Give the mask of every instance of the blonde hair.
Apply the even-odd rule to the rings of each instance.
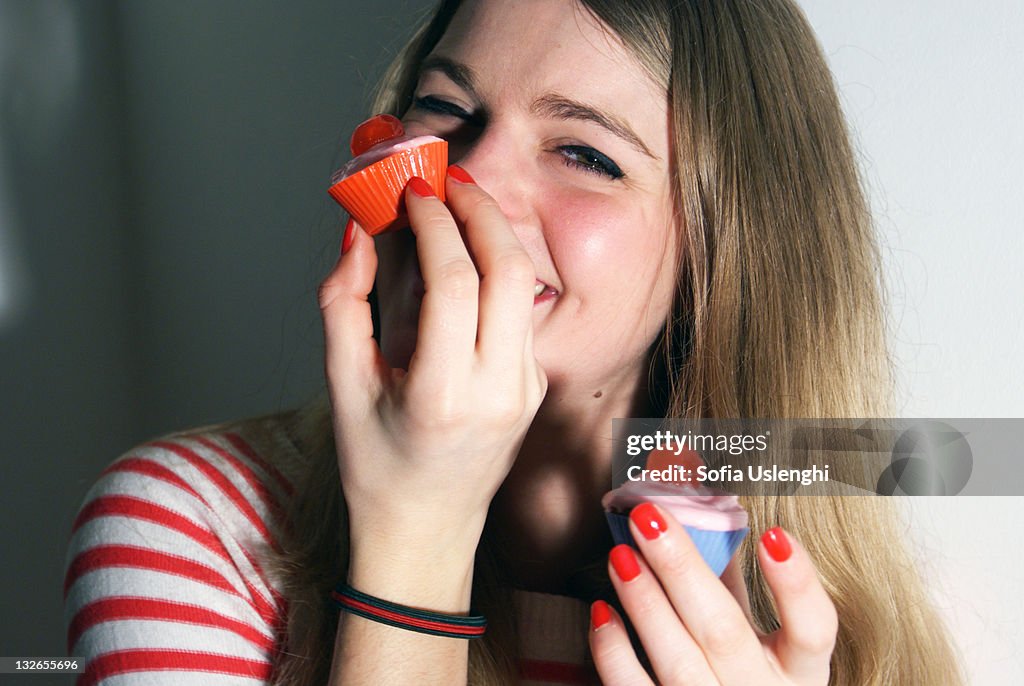
[[[610,29],[669,96],[675,145],[673,175],[681,260],[675,311],[659,341],[651,369],[667,417],[867,417],[888,415],[891,374],[886,348],[880,261],[867,205],[831,73],[806,18],[791,0],[579,0],[579,4]],[[836,686],[908,686],[964,683],[953,648],[900,541],[897,515],[888,499],[850,496],[786,498],[745,497],[754,533],[779,524],[801,537],[841,618],[830,683]],[[337,620],[323,602],[332,586],[345,575],[347,527],[325,394],[290,418],[290,430],[308,460],[302,467],[306,476],[292,504],[284,556],[276,561],[285,578],[289,610],[287,637],[276,675],[277,684],[321,684],[327,680]],[[470,655],[470,684],[490,686],[516,682],[516,643],[507,593],[488,559],[485,531],[473,602],[490,614],[492,627],[485,640],[473,644]],[[418,65],[440,39],[460,2],[445,0],[392,64],[378,90],[372,111],[402,115],[411,101]],[[756,623],[767,632],[779,626],[771,596],[755,562],[756,535],[740,551]]]

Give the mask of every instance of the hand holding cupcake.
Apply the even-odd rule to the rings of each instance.
[[[739,505],[738,496],[692,483],[657,481],[629,481],[608,493],[601,500],[616,545],[624,543],[637,547],[629,530],[629,512],[644,501],[657,504],[683,526],[706,562],[716,575],[720,576],[749,530],[747,512]],[[647,461],[647,471],[656,471],[678,464],[694,471],[693,466],[702,463],[701,457],[692,451],[679,456],[663,451],[651,451]]]

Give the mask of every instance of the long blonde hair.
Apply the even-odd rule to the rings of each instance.
[[[665,86],[673,118],[674,176],[681,260],[675,309],[650,365],[666,417],[868,417],[888,415],[891,374],[886,348],[880,261],[868,209],[832,76],[807,20],[792,0],[577,0],[624,42],[652,80]],[[839,686],[909,686],[963,683],[953,648],[900,541],[896,512],[885,498],[838,496],[806,498],[745,498],[755,533],[779,524],[798,535],[813,558],[841,619],[830,683]],[[306,458],[277,569],[284,575],[289,609],[285,649],[279,659],[276,683],[296,685],[326,682],[338,618],[323,603],[331,587],[345,576],[347,527],[325,394],[289,418],[290,430]],[[474,585],[474,605],[490,610],[492,629],[470,652],[470,683],[476,686],[516,683],[516,640],[510,621],[509,596],[483,553]],[[403,115],[411,100],[418,65],[440,39],[460,2],[445,0],[391,65],[377,92],[372,111]],[[750,536],[741,551],[755,622],[765,631],[778,626],[770,594],[755,562],[756,536]]]

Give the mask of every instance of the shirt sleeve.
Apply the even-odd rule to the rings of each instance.
[[[69,544],[64,592],[69,654],[82,658],[85,664],[77,684],[251,686],[270,682],[283,613],[283,602],[261,568],[261,554],[275,549],[267,522],[270,511],[253,473],[225,440],[194,438],[157,441],[133,450],[106,469],[86,497],[74,523]]]

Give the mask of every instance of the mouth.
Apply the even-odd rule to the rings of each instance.
[[[558,296],[558,291],[549,285],[543,282],[538,279],[535,284],[534,293],[534,301],[535,305],[539,303],[552,299]]]

